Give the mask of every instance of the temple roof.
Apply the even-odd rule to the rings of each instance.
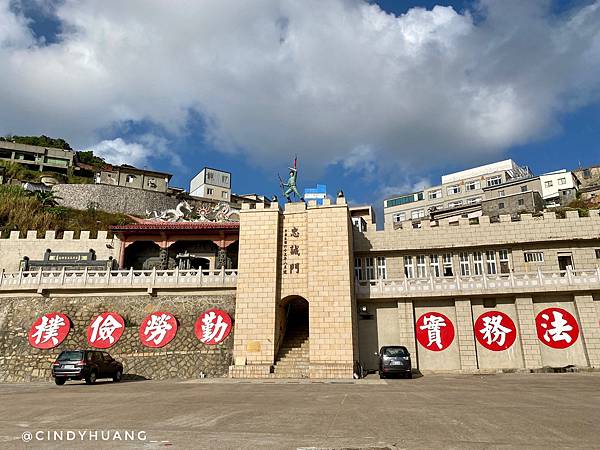
[[[184,232],[188,233],[193,232],[230,231],[238,231],[240,226],[239,222],[178,222],[149,221],[142,223],[138,223],[126,225],[115,225],[110,227],[111,231],[118,233],[152,232]]]

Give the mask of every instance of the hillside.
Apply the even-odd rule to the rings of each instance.
[[[119,225],[131,223],[131,219],[122,214],[113,214],[91,209],[84,211],[57,206],[52,194],[30,193],[17,186],[0,186],[0,230],[5,237],[11,231],[17,230],[24,233],[28,230],[36,230],[41,234],[48,230],[55,230],[59,233],[66,230],[73,230],[77,233],[82,230],[88,230],[94,233],[100,230],[108,230],[110,225]]]

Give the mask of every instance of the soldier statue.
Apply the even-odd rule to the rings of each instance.
[[[288,203],[292,201],[290,196],[293,194],[302,201],[304,201],[297,188],[297,177],[298,173],[297,168],[297,156],[294,160],[293,167],[290,167],[289,177],[287,182],[283,182],[283,180],[279,177],[282,190],[285,197]]]

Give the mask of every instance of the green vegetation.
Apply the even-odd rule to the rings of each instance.
[[[87,151],[81,151],[77,152],[77,158],[79,162],[91,165],[95,167],[100,169],[107,165],[106,161],[102,158],[94,155],[92,150]]]
[[[58,197],[51,193],[30,193],[17,186],[4,185],[0,187],[0,230],[4,235],[12,231],[17,230],[24,233],[28,230],[37,230],[39,234],[49,230],[56,230],[58,234],[66,230],[72,230],[78,233],[83,230],[88,230],[94,233],[100,230],[108,230],[110,225],[121,225],[133,222],[124,214],[113,214],[91,209],[84,211],[57,206]]]
[[[57,148],[65,150],[72,150],[71,146],[64,139],[58,138],[57,139],[48,137],[44,135],[38,136],[18,136],[8,135],[3,137],[0,137],[0,141],[5,141],[18,143],[22,144],[39,146],[46,147]]]

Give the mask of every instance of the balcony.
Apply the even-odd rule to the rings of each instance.
[[[492,275],[420,278],[406,279],[383,279],[363,281],[355,281],[356,297],[361,298],[408,298],[431,297],[450,297],[488,295],[504,295],[526,293],[562,292],[600,290],[600,267],[589,270],[571,270],[551,272],[515,273]]]
[[[25,292],[30,291],[40,293],[50,290],[104,290],[109,289],[138,290],[142,289],[150,293],[157,289],[235,289],[237,280],[237,270],[213,270],[209,271],[191,270],[152,270],[131,270],[101,271],[93,270],[24,271],[13,273],[0,272],[0,292]]]

